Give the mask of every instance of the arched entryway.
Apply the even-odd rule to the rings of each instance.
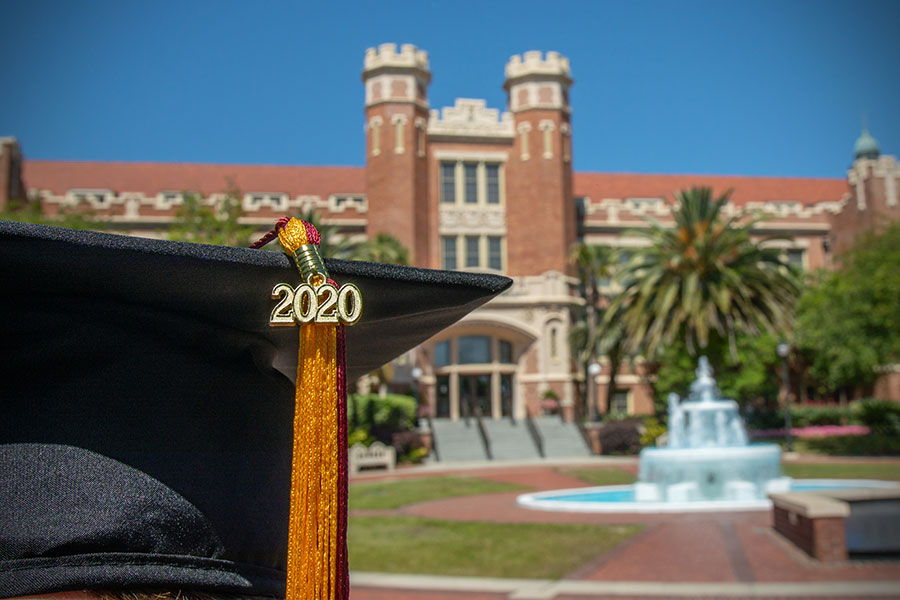
[[[460,419],[477,413],[484,417],[499,418],[520,418],[524,414],[516,389],[516,380],[523,354],[533,340],[522,333],[498,327],[480,327],[459,330],[452,332],[433,342],[431,349],[431,366],[434,382],[432,415],[438,418]]]

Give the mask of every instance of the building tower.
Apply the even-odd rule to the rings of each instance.
[[[387,43],[366,51],[362,77],[365,87],[366,149],[367,234],[370,239],[379,233],[390,232],[409,250],[411,264],[428,266],[430,245],[427,167],[426,130],[428,119],[427,87],[431,78],[427,53],[410,44],[403,44],[399,52],[395,44]]]
[[[521,56],[513,55],[506,66],[505,88],[508,94],[508,106],[514,117],[515,137],[512,153],[507,164],[507,209],[508,229],[507,250],[510,275],[536,275],[549,270],[565,270],[569,252],[576,235],[575,207],[572,195],[572,162],[569,88],[572,83],[568,59],[555,52],[547,52],[545,59],[540,51],[530,51]]]
[[[879,225],[887,222],[900,220],[900,189],[900,165],[894,156],[881,154],[878,144],[864,124],[862,132],[854,146],[854,161],[848,172],[848,182],[850,189],[850,197],[841,211],[832,217],[833,252],[838,256],[853,247],[855,238],[862,233],[876,229]]]

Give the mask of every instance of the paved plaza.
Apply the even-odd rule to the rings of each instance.
[[[528,510],[515,505],[516,492],[435,500],[386,511],[359,511],[352,514],[393,514],[466,521],[609,524],[642,523],[644,530],[610,550],[601,552],[588,563],[558,581],[384,574],[352,572],[352,600],[536,599],[559,600],[593,598],[639,599],[680,598],[829,598],[900,598],[900,559],[856,560],[827,564],[812,559],[771,529],[771,511],[643,515],[567,513]],[[353,481],[453,475],[461,475],[522,484],[538,490],[583,487],[587,484],[558,471],[558,466],[542,464],[481,465],[464,468],[405,468],[390,474],[363,475]],[[593,458],[578,465],[617,466],[635,473],[637,460]]]

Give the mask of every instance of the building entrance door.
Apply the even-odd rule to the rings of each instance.
[[[480,374],[476,375],[459,375],[459,382],[460,412],[461,416],[474,416],[474,409],[478,407],[480,414],[485,417],[492,417],[491,400],[491,376],[488,374]]]

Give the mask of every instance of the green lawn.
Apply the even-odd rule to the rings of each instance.
[[[636,477],[630,473],[622,469],[614,467],[607,467],[595,468],[581,467],[579,468],[563,468],[558,471],[562,473],[580,480],[592,485],[615,485],[630,484],[636,482]]]
[[[385,516],[381,517],[351,517],[349,527],[350,568],[356,571],[553,579],[566,575],[639,531],[642,527],[635,525],[617,525],[613,526],[557,524],[462,522],[452,522],[414,517]]]
[[[870,463],[860,464],[838,463],[783,463],[782,470],[785,475],[796,478],[818,478],[822,479],[831,478],[867,479],[900,480],[900,463]]]
[[[349,506],[350,510],[375,509],[395,509],[409,504],[442,498],[527,490],[530,488],[515,484],[468,477],[433,477],[427,478],[413,479],[374,483],[353,483],[349,490]]]

